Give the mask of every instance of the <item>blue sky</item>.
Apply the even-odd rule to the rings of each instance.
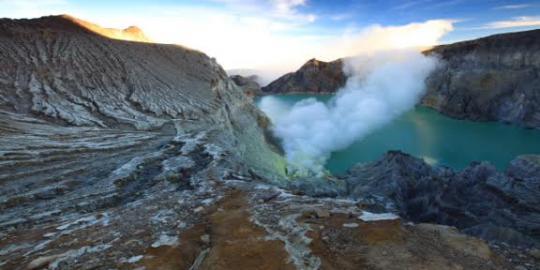
[[[448,42],[478,37],[495,33],[540,28],[540,1],[523,1],[489,0],[480,1],[476,0],[418,0],[408,1],[396,0],[382,1],[378,0],[372,1],[364,1],[342,0],[330,1],[310,0],[307,5],[298,7],[303,12],[320,14],[320,24],[330,28],[352,25],[360,26],[373,24],[390,25],[398,25],[435,19],[446,19],[455,20],[454,30],[442,40]],[[511,25],[513,21],[522,22],[523,26]],[[493,25],[497,22],[507,22],[506,27],[502,25]],[[335,21],[336,17],[342,20]]]
[[[474,38],[496,33],[540,28],[540,1],[472,0],[413,0],[365,1],[343,0],[326,1],[320,0],[197,0],[176,1],[172,0],[120,0],[116,1],[96,0],[91,1],[73,0],[0,0],[0,17],[23,18],[65,13],[108,27],[124,28],[130,25],[137,25],[156,42],[179,44],[201,50],[214,57],[227,69],[246,68],[273,70],[278,73],[294,69],[310,58],[315,57],[328,60],[381,48],[401,48],[407,46],[425,46]]]

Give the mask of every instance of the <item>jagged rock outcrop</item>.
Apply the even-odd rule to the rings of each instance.
[[[428,222],[454,226],[470,234],[489,240],[524,246],[540,246],[540,207],[540,156],[531,155],[518,157],[511,162],[505,173],[498,172],[495,167],[485,162],[474,163],[460,172],[443,167],[432,167],[422,160],[400,152],[389,152],[379,161],[353,167],[345,178],[348,196],[361,199],[368,205],[379,206],[389,206],[399,212],[402,217],[417,222]]]
[[[439,55],[444,61],[444,65],[430,75],[427,81],[427,93],[420,103],[453,117],[475,120],[494,120],[517,124],[529,127],[540,127],[540,29],[522,32],[496,35],[484,38],[447,45],[438,46],[424,53]]]
[[[346,76],[343,70],[343,60],[341,59],[329,62],[320,61],[316,59],[311,59],[295,72],[292,72],[284,75],[262,88],[264,94],[297,93],[313,93],[317,94],[332,93],[345,85],[346,80]]]
[[[261,87],[257,81],[257,76],[255,75],[247,76],[247,77],[239,75],[232,75],[234,76],[230,76],[231,80],[238,86],[240,87],[247,96],[253,98],[253,97],[262,95],[262,91]]]

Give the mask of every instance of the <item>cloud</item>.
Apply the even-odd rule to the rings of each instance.
[[[62,13],[62,9],[63,10],[70,5],[67,0],[6,0],[0,0],[0,17],[20,18],[21,17],[37,17],[46,15]]]
[[[213,57],[227,69],[249,68],[262,69],[291,69],[297,67],[288,65],[290,63],[301,63],[310,57],[313,53],[314,44],[321,42],[325,38],[304,33],[292,36],[290,32],[303,32],[309,21],[302,18],[293,19],[289,16],[285,19],[277,19],[272,16],[261,16],[257,13],[236,13],[210,8],[180,7],[178,8],[168,8],[166,12],[155,8],[147,15],[140,14],[135,17],[127,16],[120,16],[104,19],[100,16],[88,16],[88,20],[97,20],[100,24],[113,23],[119,27],[123,27],[122,23],[129,25],[136,24],[153,40],[164,43],[170,43],[179,44],[202,51]]]
[[[289,13],[294,12],[294,8],[307,4],[305,0],[272,0],[272,2],[277,10],[280,12],[285,13]]]
[[[521,17],[516,17],[509,20],[496,21],[488,23],[481,27],[479,28],[484,29],[501,29],[508,28],[525,27],[529,27],[540,26],[540,16],[519,16]]]
[[[284,20],[290,20],[308,22],[314,22],[317,16],[315,14],[299,12],[298,7],[305,6],[309,3],[305,0],[211,0],[211,1],[224,4],[232,11],[242,12],[254,14],[259,14],[263,17],[272,17]]]
[[[373,54],[378,52],[413,48],[419,50],[439,44],[440,39],[449,32],[453,30],[453,20],[430,20],[428,21],[395,26],[389,26],[373,25],[357,29],[355,28],[345,29],[340,33],[324,36],[325,35],[273,36],[258,47],[262,50],[245,50],[244,53],[249,60],[258,58],[263,60],[255,66],[249,66],[261,70],[265,83],[270,81],[285,73],[293,71],[300,67],[307,59],[316,58],[325,61],[331,61],[339,58],[364,54]]]
[[[358,29],[345,29],[334,34],[326,35],[309,32],[303,32],[306,24],[295,22],[274,20],[270,18],[246,16],[237,16],[216,11],[212,12],[180,9],[175,11],[171,10],[168,16],[161,15],[144,21],[143,28],[153,40],[182,44],[194,48],[201,50],[216,58],[227,69],[252,69],[259,70],[259,74],[268,82],[283,74],[297,69],[308,59],[314,58],[329,61],[348,56],[371,52],[407,48],[425,48],[439,43],[440,38],[453,29],[453,21],[447,20],[435,20],[398,26],[386,26],[376,25]],[[301,32],[291,36],[291,32]],[[170,26],[163,29],[163,25]]]
[[[341,14],[337,14],[331,15],[329,16],[330,20],[337,21],[341,21],[352,18],[355,15],[352,13],[339,13]]]
[[[404,3],[393,7],[393,9],[408,9],[414,7],[432,2],[434,0],[417,0],[415,1],[408,1]]]
[[[495,9],[521,9],[533,6],[530,4],[509,4],[511,5],[506,5],[495,7]]]
[[[330,50],[322,53],[322,58],[329,60],[341,57],[370,53],[380,51],[411,48],[427,48],[437,44],[444,35],[453,30],[453,26],[454,20],[428,20],[428,21],[397,26],[389,26],[373,25],[358,30],[354,29],[347,30],[336,43],[332,45]]]
[[[67,13],[102,26],[122,29],[131,25],[138,25],[150,39],[157,42],[178,44],[199,50],[215,58],[226,69],[247,69],[260,70],[267,82],[283,74],[297,69],[307,60],[315,57],[324,60],[330,60],[367,51],[434,45],[442,35],[452,29],[452,20],[436,20],[397,26],[386,26],[376,25],[359,28],[334,29],[330,32],[321,31],[320,25],[312,23],[318,14],[305,13],[303,8],[309,6],[309,0],[277,0],[273,1],[251,0],[208,0],[197,4],[143,5],[132,5],[120,12],[116,9],[89,8],[64,0],[18,0],[12,1],[0,0],[0,17],[37,17],[45,15]],[[378,38],[374,39],[375,33]]]

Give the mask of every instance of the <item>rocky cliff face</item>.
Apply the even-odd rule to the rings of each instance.
[[[427,80],[427,87],[428,91],[421,103],[453,117],[477,120],[493,120],[514,123],[529,127],[540,127],[540,30],[497,35],[470,41],[435,47],[425,53],[439,55],[446,64],[433,73]]]
[[[329,93],[333,93],[345,85],[346,80],[346,76],[343,71],[343,61],[340,59],[330,62],[325,62],[314,59],[307,61],[298,71],[286,74],[262,88],[263,92],[267,94],[294,93],[314,93],[318,94]]]
[[[110,39],[83,26],[72,18],[56,16],[30,20],[0,20],[0,198],[0,269],[359,269],[512,269],[518,265],[535,265],[535,250],[523,252],[512,247],[497,248],[477,239],[459,233],[455,228],[429,224],[413,224],[389,214],[377,215],[357,200],[329,198],[349,189],[344,179],[310,179],[311,186],[298,191],[303,182],[294,185],[285,178],[283,160],[266,141],[265,128],[269,123],[235,83],[229,79],[219,65],[202,53],[177,46]],[[527,165],[536,159],[526,158],[516,163],[518,170],[512,170],[511,177],[533,183],[536,167]],[[507,194],[534,195],[525,189],[536,187],[529,183],[521,189],[508,187]],[[320,193],[326,190],[325,197],[304,196],[300,193]],[[522,197],[535,203],[537,197]],[[383,206],[376,211],[388,211]]]

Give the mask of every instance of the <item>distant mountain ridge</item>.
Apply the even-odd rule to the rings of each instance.
[[[346,76],[343,72],[343,59],[338,59],[330,62],[326,62],[315,59],[310,59],[295,72],[292,72],[284,75],[262,88],[263,93],[268,94],[291,93],[315,93],[319,94],[328,93],[332,93],[345,85],[346,80]]]
[[[64,14],[59,16],[73,22],[96,33],[104,36],[109,38],[130,41],[147,42],[149,43],[153,41],[146,36],[140,28],[136,26],[130,26],[124,29],[104,28],[98,25],[66,14]]]

